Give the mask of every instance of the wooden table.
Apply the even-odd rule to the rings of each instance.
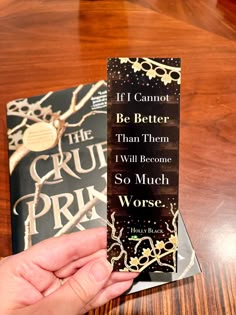
[[[236,94],[235,85],[236,63],[236,44],[228,38],[224,38],[159,13],[143,1],[84,1],[68,0],[40,1],[0,0],[0,95],[1,99],[0,128],[0,171],[1,175],[0,198],[0,256],[11,254],[10,237],[10,213],[7,146],[5,112],[5,103],[15,98],[25,97],[106,78],[106,57],[111,56],[140,56],[181,57],[183,69],[181,116],[180,201],[180,207],[203,270],[202,274],[185,280],[116,299],[89,314],[151,315],[156,314],[172,315],[195,314],[210,315],[227,314],[236,314],[236,214]]]

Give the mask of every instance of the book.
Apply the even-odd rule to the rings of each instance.
[[[96,226],[105,226],[104,220],[106,209],[106,187],[107,175],[106,152],[107,148],[106,135],[107,90],[105,81],[100,81],[93,84],[81,85],[77,87],[33,97],[11,101],[7,105],[7,117],[9,148],[10,194],[12,212],[12,231],[13,253],[17,253],[42,240],[51,237]]]
[[[13,254],[24,250],[42,240],[54,236],[100,226],[106,226],[106,193],[107,181],[106,177],[107,169],[106,159],[107,141],[106,129],[107,93],[106,81],[101,81],[80,86],[24,99],[13,100],[7,104],[7,116],[9,151],[10,189],[12,225],[12,234]],[[135,292],[147,288],[163,283],[157,280],[158,274],[152,275],[151,272],[135,284],[131,292]],[[189,270],[188,277],[200,271],[198,263],[194,259],[194,267]],[[191,248],[187,234],[184,233],[184,247],[188,254]],[[169,275],[163,282],[173,281]],[[188,260],[190,254],[186,255],[179,253]],[[184,259],[179,261],[180,267]],[[32,131],[33,126],[39,126]]]

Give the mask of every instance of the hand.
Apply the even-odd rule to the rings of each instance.
[[[112,272],[112,268],[106,259],[106,230],[102,228],[97,228],[49,239],[37,244],[26,251],[7,258],[0,262],[0,314],[9,315],[74,315],[83,314],[93,308],[98,307],[106,303],[110,300],[118,296],[128,289],[137,273],[117,272]]]

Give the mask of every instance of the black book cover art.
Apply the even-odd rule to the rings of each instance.
[[[107,89],[105,81],[100,81],[93,84],[81,85],[77,87],[55,92],[51,92],[44,95],[11,101],[7,105],[7,117],[9,148],[10,190],[12,217],[12,229],[13,253],[17,253],[46,238],[60,235],[97,226],[105,226],[106,208],[106,191],[107,173],[106,154],[107,146],[106,135]]]
[[[107,215],[108,241],[107,249],[109,261],[113,264],[113,270],[135,272],[177,272],[178,232],[178,188],[179,166],[179,112],[181,71],[179,58],[109,58],[107,66],[108,80],[108,209]]]

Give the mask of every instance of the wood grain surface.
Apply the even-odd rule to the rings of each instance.
[[[173,17],[212,32],[226,37],[232,39],[236,39],[236,1],[234,0],[187,0],[189,1],[183,0],[164,0],[133,0],[134,4],[138,2],[144,6],[156,11]]]
[[[222,315],[236,315],[236,214],[236,108],[235,104],[236,46],[234,40],[235,20],[231,19],[235,2],[229,0],[214,2],[210,8],[206,5],[206,19],[210,17],[206,32],[202,26],[192,20],[201,20],[203,1],[199,1],[199,9],[190,10],[190,4],[197,1],[178,1],[178,11],[170,8],[174,1],[165,1],[165,11],[161,1],[119,1],[33,0],[29,1],[17,0],[0,0],[0,96],[1,100],[0,123],[0,171],[1,175],[0,196],[0,257],[11,254],[9,187],[5,108],[5,104],[12,99],[35,95],[84,83],[106,78],[106,58],[112,56],[181,57],[183,73],[181,108],[180,208],[203,270],[201,275],[157,288],[118,298],[99,309],[90,312],[89,314],[150,315],[154,314],[175,315]],[[212,10],[218,10],[220,4],[230,14],[221,18]],[[191,16],[192,23],[201,27],[195,27],[188,23]],[[215,27],[222,24],[221,31]],[[185,18],[179,13],[184,11]],[[166,10],[172,17],[166,16]],[[218,36],[214,33],[219,33],[224,36]]]

